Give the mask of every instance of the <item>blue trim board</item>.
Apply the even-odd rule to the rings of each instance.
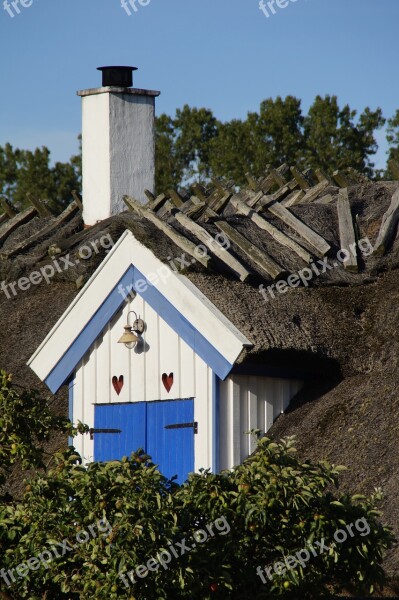
[[[220,455],[220,379],[213,371],[212,376],[212,400],[213,422],[213,429],[212,436],[213,440],[212,445],[213,449],[212,464],[212,469],[214,473],[219,473],[220,467],[220,463],[219,459]]]
[[[75,379],[73,378],[69,381],[68,386],[68,405],[69,403],[68,416],[69,420],[73,423],[73,411],[74,391]],[[73,439],[72,437],[68,437],[68,445],[73,445]]]
[[[124,301],[124,296],[118,291],[120,286],[129,289],[132,284],[135,290],[166,322],[204,361],[217,375],[222,380],[226,378],[233,366],[210,344],[208,340],[193,327],[189,322],[145,277],[138,269],[131,265],[84,328],[78,335],[48,376],[44,382],[54,394],[66,382],[80,361],[87,352],[104,329],[120,308]],[[146,282],[146,290],[142,291],[142,283],[138,292],[136,288],[139,280]]]
[[[137,282],[142,279],[148,284],[145,291],[139,294],[191,348],[197,354],[201,357],[204,361],[221,379],[225,379],[233,366],[215,349],[203,335],[199,333],[179,311],[152,285],[149,283],[145,277],[138,269],[134,268],[133,281],[134,288],[136,291]]]
[[[118,283],[105,300],[88,323],[78,335],[77,337],[48,376],[44,382],[54,394],[67,381],[77,365],[92,345],[108,323],[114,316],[124,302],[124,296],[118,292],[118,285],[128,286],[131,282],[131,271],[132,267],[129,267]],[[85,301],[83,296],[81,301]]]

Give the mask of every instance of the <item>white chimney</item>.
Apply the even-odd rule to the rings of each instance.
[[[82,97],[82,151],[83,195],[83,218],[85,225],[89,226],[110,216],[125,211],[126,207],[122,199],[125,194],[131,195],[143,203],[147,201],[144,190],[154,191],[155,167],[155,99],[161,92],[133,88],[133,71],[136,67],[100,67],[102,74],[102,87],[78,91],[77,95]]]

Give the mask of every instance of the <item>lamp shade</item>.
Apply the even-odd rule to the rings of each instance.
[[[124,333],[118,341],[118,343],[123,343],[129,347],[133,347],[137,342],[140,338],[134,334],[130,325],[126,325],[124,328],[125,332]]]

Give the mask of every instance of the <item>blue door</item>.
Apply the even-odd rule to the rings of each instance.
[[[188,474],[194,470],[194,437],[196,430],[196,425],[194,421],[194,399],[189,399],[140,403],[95,405],[95,424],[93,432],[94,440],[94,456],[96,461],[118,460],[141,447],[151,456],[154,463],[159,465],[160,472],[168,478],[177,475],[177,482],[182,483],[187,479]]]

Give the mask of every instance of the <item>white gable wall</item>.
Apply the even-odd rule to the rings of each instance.
[[[109,324],[103,333],[78,366],[73,387],[73,422],[81,421],[94,428],[94,404],[105,404],[152,401],[194,397],[194,418],[199,424],[198,432],[195,436],[195,468],[212,468],[213,444],[212,371],[206,364],[138,294],[130,303],[126,303],[124,307]],[[146,350],[141,353],[117,343],[122,334],[129,310],[133,310],[145,321],[147,328],[143,336]],[[94,443],[88,435],[75,438],[74,444],[86,461],[94,460]],[[174,382],[169,394],[162,383],[162,373],[174,374]],[[112,376],[119,378],[121,374],[124,378],[124,383],[121,393],[117,394],[112,384]]]
[[[232,375],[220,384],[220,448],[219,465],[220,469],[230,469],[244,461],[256,448],[256,441],[253,435],[245,434],[252,429],[258,429],[265,433],[270,429],[275,419],[287,409],[290,401],[304,385],[300,380],[252,376]]]

